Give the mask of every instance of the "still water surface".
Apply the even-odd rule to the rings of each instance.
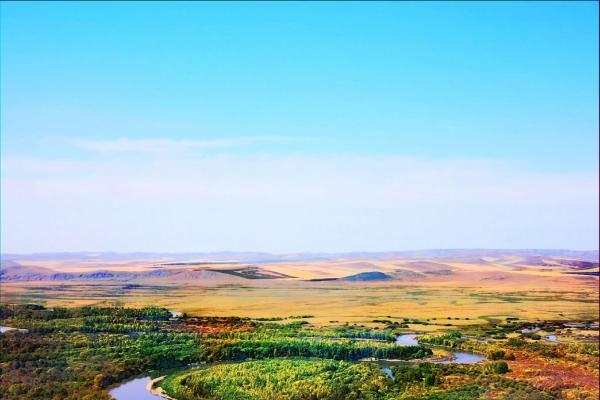
[[[126,382],[115,388],[109,391],[109,395],[118,400],[165,400],[161,397],[151,393],[145,388],[151,380],[150,376],[149,377],[139,378]]]

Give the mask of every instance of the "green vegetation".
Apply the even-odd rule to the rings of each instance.
[[[11,331],[0,335],[0,345],[2,352],[1,372],[3,385],[0,390],[0,399],[107,399],[106,387],[150,370],[183,366],[198,360],[198,350],[200,335],[181,332],[176,333],[165,330],[170,316],[166,310],[151,308],[140,309],[102,308],[45,309],[41,307],[19,306],[1,306],[0,311],[3,320],[2,324],[31,330],[27,332]]]
[[[347,340],[334,341],[325,339],[319,340],[308,340],[293,338],[273,338],[271,339],[241,340],[233,339],[205,339],[200,346],[200,359],[212,362],[230,360],[242,361],[248,359],[256,359],[286,357],[314,357],[338,360],[350,360],[354,361],[364,358],[391,359],[406,359],[423,358],[432,355],[432,351],[422,346],[398,346],[393,344],[373,342],[359,342]]]
[[[4,399],[107,399],[106,389],[111,385],[143,373],[165,369],[183,367],[193,363],[256,358],[291,357],[316,357],[340,360],[356,360],[364,357],[387,358],[416,358],[431,355],[431,350],[423,347],[403,347],[388,343],[325,339],[301,339],[308,333],[324,337],[337,331],[318,332],[313,330],[303,330],[303,320],[286,324],[260,324],[238,318],[192,318],[181,321],[170,321],[171,314],[167,310],[153,307],[140,309],[83,307],[79,308],[49,308],[26,305],[3,305],[0,309],[3,325],[27,329],[28,332],[10,331],[0,336],[0,344],[3,351],[1,369],[2,381],[8,383],[0,388],[0,397]],[[354,331],[344,328],[344,332]]]
[[[407,400],[444,399],[484,399],[490,387],[502,392],[504,399],[552,399],[549,395],[527,384],[502,377],[504,361],[467,366],[439,365],[426,363],[411,365],[399,365],[391,367],[394,379],[390,379],[376,364],[325,360],[283,360],[279,359],[234,363],[214,364],[198,369],[176,373],[167,377],[161,386],[169,395],[180,400],[220,399],[227,400],[269,400],[274,399],[295,400],[308,399],[331,400],[359,399],[380,400],[402,399]],[[454,382],[460,379],[458,387]]]
[[[392,385],[391,380],[374,365],[366,363],[348,363],[343,361],[321,360],[264,360],[234,364],[220,364],[198,370],[169,377],[162,385],[169,395],[180,400],[209,399],[240,400],[244,399],[269,400],[276,399],[297,400],[320,399],[373,399],[382,398]]]
[[[156,376],[171,373],[161,385],[169,393],[179,400],[194,399],[314,399],[325,400],[360,399],[380,400],[471,399],[594,399],[598,397],[598,344],[579,342],[555,344],[518,336],[526,321],[491,322],[487,327],[466,327],[453,331],[419,335],[419,346],[400,346],[395,344],[396,324],[383,322],[384,328],[353,324],[319,327],[304,320],[268,322],[236,317],[183,316],[174,320],[166,309],[153,307],[139,309],[115,307],[48,308],[29,305],[2,305],[0,309],[1,325],[28,330],[10,331],[0,335],[2,354],[0,365],[0,399],[18,399],[109,399],[108,390],[119,383],[140,375]],[[441,346],[448,351],[469,351],[487,355],[489,361],[468,365],[439,364],[425,363],[423,359],[434,360],[431,349]],[[412,362],[393,362],[386,372],[375,362],[356,362],[365,358],[408,360]],[[488,339],[485,332],[495,335],[502,333],[518,337],[498,340]],[[561,330],[559,323],[539,322],[539,326]]]
[[[454,331],[449,333],[440,335],[423,335],[419,337],[419,342],[433,345],[449,347],[458,347],[461,342],[462,344],[461,336],[461,332]]]
[[[399,365],[391,368],[395,381],[398,385],[406,387],[416,383],[421,383],[425,386],[433,386],[441,382],[441,375],[440,368],[433,364],[423,363],[415,366],[411,365]]]

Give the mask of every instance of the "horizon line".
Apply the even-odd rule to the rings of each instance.
[[[362,250],[340,251],[301,251],[273,252],[257,250],[227,250],[205,251],[101,251],[84,250],[66,251],[52,251],[30,252],[0,252],[0,256],[31,255],[72,254],[120,254],[124,255],[133,254],[186,255],[191,254],[212,254],[227,253],[236,254],[251,253],[275,255],[291,255],[295,254],[320,255],[338,255],[360,253],[374,254],[395,253],[434,252],[435,251],[559,251],[582,252],[600,252],[600,249],[583,249],[561,248],[504,248],[470,247],[462,248],[432,248],[418,249],[396,250],[384,250],[378,251]]]

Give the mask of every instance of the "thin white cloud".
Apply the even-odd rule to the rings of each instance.
[[[273,143],[290,141],[292,139],[284,137],[266,136],[256,136],[252,137],[194,140],[178,140],[165,138],[149,139],[142,139],[120,138],[109,140],[90,140],[74,139],[68,141],[73,145],[81,149],[103,154],[125,153],[163,154],[182,153],[197,150],[224,148],[231,148],[263,143]]]
[[[281,157],[212,156],[200,158],[151,158],[78,161],[4,158],[2,188],[2,247],[8,252],[53,251],[88,249],[124,251],[146,250],[159,251],[241,250],[302,251],[397,250],[412,248],[482,247],[525,248],[595,248],[598,240],[598,175],[596,171],[564,174],[523,172],[515,165],[478,160],[429,160],[401,157]]]

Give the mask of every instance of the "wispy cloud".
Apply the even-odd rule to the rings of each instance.
[[[166,154],[187,152],[199,150],[222,148],[231,148],[240,147],[264,143],[278,143],[299,140],[286,137],[268,136],[255,136],[253,137],[231,138],[196,140],[180,140],[164,138],[150,139],[142,139],[120,138],[109,140],[87,140],[77,139],[69,140],[69,143],[81,149],[103,154],[122,153]]]
[[[306,250],[317,251],[337,251],[453,247],[539,247],[594,248],[598,240],[598,175],[596,171],[563,174],[524,172],[517,165],[481,160],[429,160],[401,157],[362,156],[228,156],[219,156],[148,159],[144,157],[88,160],[53,160],[2,158],[2,245],[5,251],[17,252],[92,249],[131,251],[147,249],[173,251],[230,249],[239,250],[257,249],[278,252]]]

